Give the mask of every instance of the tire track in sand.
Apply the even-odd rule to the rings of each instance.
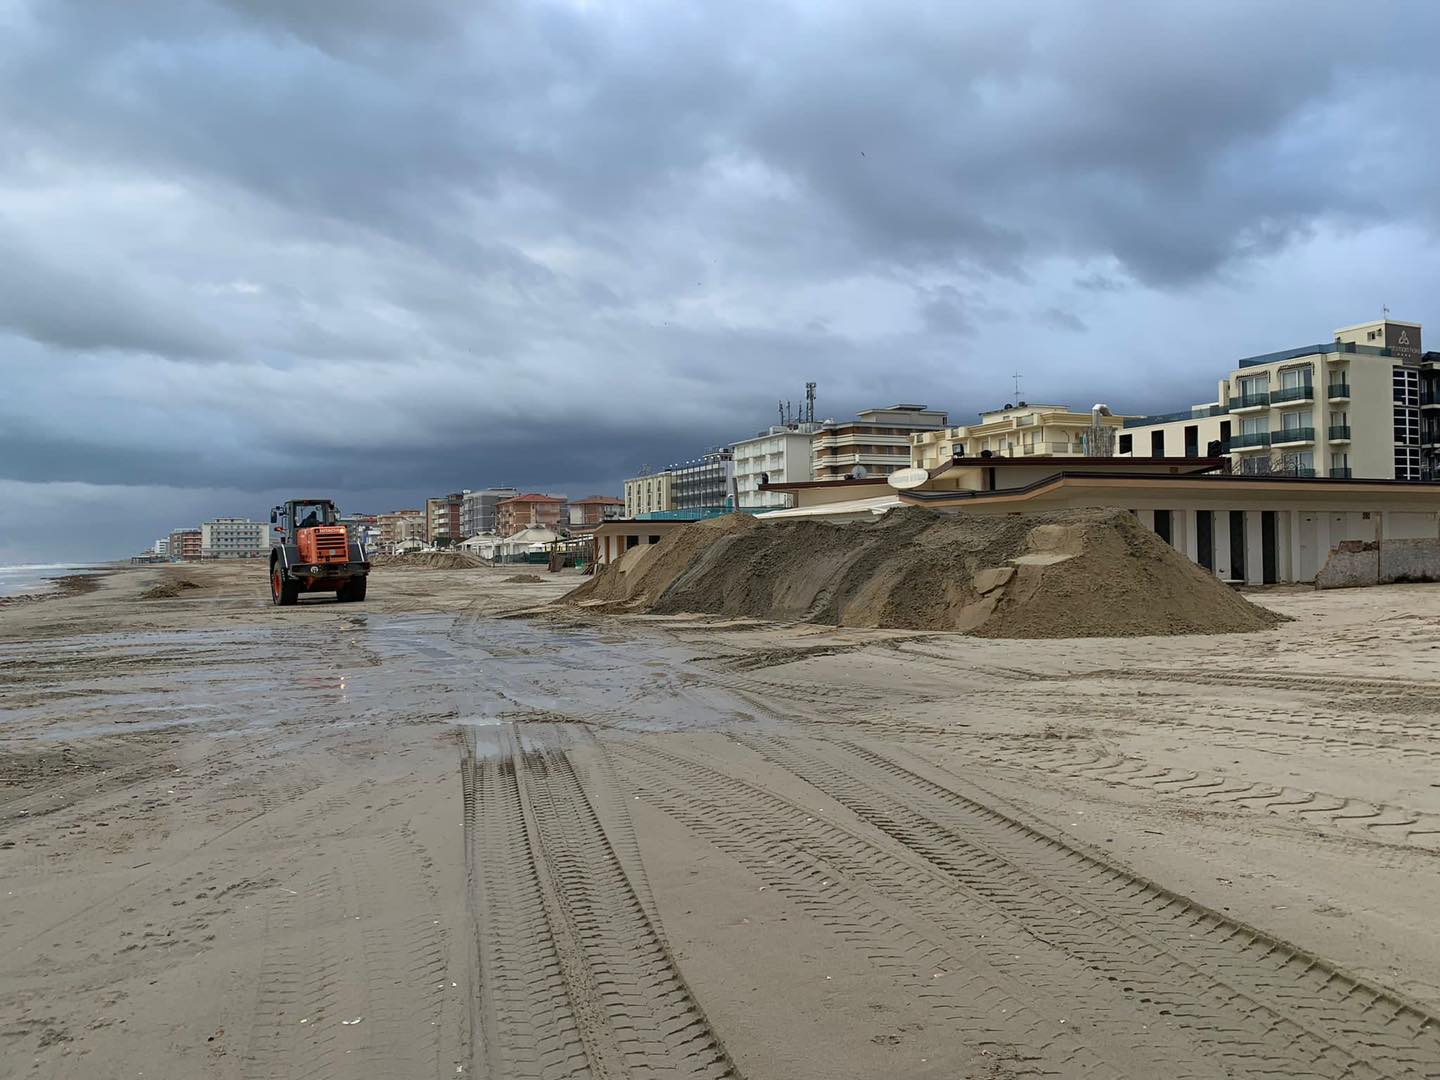
[[[1440,1020],[1398,995],[1362,981],[1297,948],[1227,918],[1037,830],[994,808],[978,792],[971,797],[872,749],[853,743],[822,744],[812,740],[747,737],[742,741],[827,794],[968,889],[983,896],[1040,935],[1134,990],[1139,1001],[1172,1016],[1232,1069],[1241,1073],[1330,1077],[1429,1076],[1440,1074]]]
[[[522,733],[506,732],[498,754],[478,754],[473,735],[467,735],[462,756],[470,901],[479,939],[478,1071],[483,1075],[554,1080],[566,1078],[737,1078],[737,1070],[687,987],[564,751],[525,747]]]

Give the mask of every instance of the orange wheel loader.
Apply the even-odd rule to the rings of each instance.
[[[334,591],[339,602],[364,601],[370,564],[369,556],[360,537],[351,538],[345,525],[340,522],[336,506],[328,499],[294,499],[271,511],[272,535],[269,567],[272,598],[274,605],[287,606],[296,604],[300,593]]]

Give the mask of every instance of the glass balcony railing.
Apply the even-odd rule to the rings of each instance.
[[[1328,438],[1332,441],[1349,441],[1351,438],[1351,429],[1349,425],[1331,425],[1328,429]]]
[[[1315,432],[1314,427],[1291,427],[1272,433],[1271,444],[1277,445],[1310,442],[1314,442]]]
[[[1250,448],[1267,447],[1271,442],[1271,432],[1259,432],[1235,435],[1224,442],[1223,447],[1225,452]]]
[[[1329,477],[1333,479],[1352,479],[1352,469],[1349,467],[1332,467],[1329,471]]]
[[[1231,411],[1250,408],[1264,407],[1270,404],[1271,396],[1267,391],[1258,393],[1242,394],[1231,399],[1229,407]]]
[[[1332,400],[1351,397],[1349,381],[1341,381],[1330,384],[1327,389],[1327,397]]]
[[[1269,403],[1274,404],[1313,400],[1313,385],[1308,384],[1276,390],[1269,393]]]

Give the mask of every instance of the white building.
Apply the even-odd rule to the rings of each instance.
[[[783,508],[789,504],[787,496],[780,492],[759,490],[762,483],[804,482],[813,479],[812,460],[812,436],[819,428],[819,423],[802,423],[785,426],[774,426],[752,438],[740,440],[733,444],[735,481],[739,508]]]
[[[201,524],[201,558],[230,558],[253,557],[266,554],[270,547],[269,525],[264,522],[255,522],[245,518],[219,518]]]
[[[1244,358],[1219,382],[1216,400],[1180,413],[1127,420],[1116,447],[1121,456],[1148,457],[1169,456],[1204,457],[1214,448],[1230,458],[1232,471],[1243,474],[1356,479],[1434,480],[1440,477],[1440,356],[1421,353],[1421,324],[1384,319],[1336,330],[1333,341]]]
[[[152,549],[155,555],[160,556],[168,555],[169,551],[169,536],[159,538],[155,541]]]

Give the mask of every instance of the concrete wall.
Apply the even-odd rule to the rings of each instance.
[[[1337,588],[1373,585],[1401,581],[1440,581],[1440,540],[1432,539],[1395,539],[1378,542],[1345,542],[1333,553],[1315,579],[1317,588]]]

